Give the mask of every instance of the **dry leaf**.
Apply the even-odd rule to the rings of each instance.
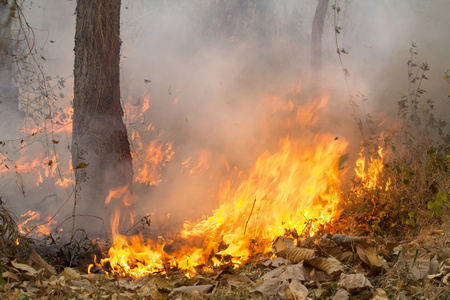
[[[229,278],[228,278],[227,282],[231,284],[238,283],[243,283],[248,284],[252,283],[252,281],[248,276],[241,274],[237,274],[239,275],[235,275]]]
[[[81,276],[77,271],[69,267],[66,267],[62,273],[67,281],[74,280],[80,280]]]
[[[366,256],[369,261],[370,265],[369,266],[371,267],[376,266],[374,267],[379,267],[381,266],[380,261],[377,255],[376,248],[372,246],[366,248],[364,248],[364,251]]]
[[[327,254],[323,256],[331,256],[337,258],[341,256],[342,252],[341,246],[340,248],[337,243],[332,240],[331,239],[329,235],[325,234],[318,240],[318,244],[317,245],[319,249],[320,252],[325,254]]]
[[[279,236],[274,242],[272,245],[272,252],[276,254],[281,251],[285,250],[286,249],[294,248],[296,247],[293,243],[291,239],[287,238],[288,237]]]
[[[155,285],[158,289],[159,290],[171,291],[173,287],[173,286],[170,282],[170,281],[164,278],[162,278],[158,276],[156,276],[150,280],[150,283]]]
[[[377,288],[373,293],[373,298],[370,300],[389,300],[389,299],[386,293],[383,289],[379,288]]]
[[[285,271],[284,272],[280,274],[279,278],[283,280],[291,280],[308,281],[309,279],[309,273],[304,267],[302,263],[298,263],[300,264],[291,265],[287,266]]]
[[[372,284],[370,282],[364,275],[360,274],[341,274],[340,281],[339,279],[338,286],[344,288],[349,292],[360,291],[366,288],[373,288]]]
[[[437,258],[437,255],[436,255],[431,259],[430,263],[430,267],[428,273],[429,275],[438,273],[440,266],[439,262]]]
[[[399,262],[405,262],[408,266],[409,269],[414,278],[418,280],[423,278],[427,276],[430,268],[430,258],[427,251],[422,248],[418,248],[416,244],[407,244],[402,247],[402,251],[399,258]]]
[[[314,256],[315,254],[315,250],[310,249],[306,248],[288,248],[277,253],[277,256],[287,259],[294,263],[298,263],[302,261],[310,258]]]
[[[285,291],[288,286],[288,283],[284,280],[280,280],[280,278],[268,278],[270,279],[265,279],[262,284],[255,289],[250,291],[252,292],[256,291],[261,293],[264,297],[268,297],[277,295],[280,291]]]
[[[267,273],[263,276],[260,278],[265,281],[266,280],[273,278],[279,278],[280,275],[286,270],[287,266],[281,266]]]
[[[37,270],[30,266],[25,264],[15,262],[17,261],[15,260],[11,262],[11,265],[15,268],[19,270],[24,271],[30,274],[30,275],[34,275],[37,274]]]
[[[334,296],[330,298],[332,299],[330,300],[348,300],[350,295],[349,292],[344,289],[338,289],[338,290]]]
[[[206,293],[210,292],[213,288],[213,285],[199,285],[195,286],[183,286],[174,288],[170,294],[168,295],[172,295],[172,293],[182,292],[188,294],[194,291],[198,291],[200,293]]]
[[[278,268],[276,267],[284,266],[290,264],[292,264],[292,262],[281,257],[278,257],[274,259],[270,259],[263,263],[264,266],[269,267],[273,267]]]
[[[150,299],[163,299],[162,295],[160,294],[155,285],[149,284],[148,284],[144,286],[138,291],[140,291],[142,296],[145,297],[150,297]]]
[[[341,262],[336,259],[332,257],[326,258],[320,257],[316,257],[318,258],[312,258],[308,260],[304,261],[314,267],[327,273],[328,274],[339,273],[344,271],[344,267]]]
[[[357,253],[360,259],[369,267],[372,265],[367,257],[363,247],[361,245],[357,245],[356,249],[357,251]]]
[[[148,274],[147,276],[141,277],[134,280],[129,284],[127,288],[133,290],[140,288],[148,284],[151,279],[151,278]]]
[[[309,293],[307,288],[302,284],[301,284],[299,280],[294,279],[289,285],[289,290],[296,300],[303,300],[307,299],[308,293]]]
[[[8,271],[4,272],[2,274],[3,279],[7,282],[19,282],[19,279],[17,275]]]

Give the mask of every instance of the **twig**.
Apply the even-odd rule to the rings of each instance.
[[[256,197],[255,200],[254,200],[250,214],[246,222],[244,232],[244,236],[245,236],[248,223],[252,214],[256,201]]]
[[[149,227],[151,223],[150,215],[145,215],[147,216],[142,217],[139,221],[132,225],[123,235],[126,236],[128,233],[129,232],[135,227],[139,224],[141,223],[143,224],[147,224]]]

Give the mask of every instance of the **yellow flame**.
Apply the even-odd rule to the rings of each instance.
[[[186,222],[178,238],[173,244],[175,248],[172,252],[166,253],[163,246],[169,242],[145,239],[140,235],[129,237],[121,236],[116,230],[113,236],[114,246],[109,249],[109,257],[101,262],[109,262],[112,272],[122,276],[140,277],[155,272],[159,272],[175,266],[195,273],[194,267],[200,264],[218,265],[218,261],[210,257],[211,253],[233,256],[232,262],[238,264],[246,260],[255,252],[266,252],[271,250],[271,242],[278,236],[284,234],[286,229],[295,229],[301,233],[311,223],[309,235],[318,229],[318,224],[332,220],[338,213],[339,194],[337,189],[338,181],[338,159],[344,153],[347,143],[341,140],[335,140],[329,135],[316,135],[311,141],[294,140],[289,136],[280,140],[280,150],[275,153],[264,152],[258,159],[253,168],[237,188],[232,189],[233,184],[225,184],[221,194],[221,204],[210,217],[195,223]],[[117,226],[119,214],[115,214],[115,226]],[[241,172],[239,178],[244,177]]]

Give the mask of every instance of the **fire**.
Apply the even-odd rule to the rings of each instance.
[[[45,224],[37,224],[40,220],[40,213],[38,212],[29,210],[29,211],[21,215],[18,226],[19,232],[23,234],[28,234],[32,233],[37,236],[48,235],[51,233],[51,226],[57,223],[53,220],[51,216],[48,216]]]
[[[220,207],[215,211],[211,217],[195,224],[191,223],[185,223],[181,236],[185,239],[194,239],[201,236],[208,237],[202,246],[207,248],[206,253],[212,251],[216,253],[238,257],[242,260],[247,260],[251,255],[251,249],[263,252],[270,251],[271,242],[277,237],[284,234],[286,229],[296,229],[298,233],[303,231],[310,220],[330,220],[337,215],[337,205],[339,201],[339,194],[336,187],[339,183],[337,168],[337,161],[346,148],[346,143],[341,141],[334,141],[331,137],[317,135],[313,141],[317,145],[315,149],[304,150],[305,144],[288,137],[281,139],[279,152],[273,154],[266,152],[259,157],[253,169],[244,182],[240,184],[236,190],[230,191],[226,190],[221,193],[225,196]],[[217,252],[220,242],[228,245],[227,249]]]
[[[186,222],[179,234],[172,239],[147,239],[141,234],[129,237],[123,236],[117,232],[120,216],[118,211],[113,217],[113,246],[108,250],[109,258],[101,260],[100,265],[109,263],[112,273],[122,276],[139,277],[156,272],[164,272],[174,267],[185,270],[188,277],[196,273],[194,267],[201,265],[212,266],[220,264],[220,257],[229,256],[232,264],[240,264],[251,258],[252,254],[271,251],[271,244],[279,236],[285,234],[286,230],[294,230],[303,235],[316,233],[320,225],[329,222],[339,215],[338,206],[340,199],[338,165],[339,158],[345,153],[347,142],[341,139],[337,140],[326,134],[313,134],[306,129],[306,133],[296,134],[288,134],[279,140],[278,146],[275,150],[263,152],[256,160],[254,166],[246,172],[230,166],[226,163],[227,170],[232,170],[230,178],[222,180],[222,189],[219,196],[220,206],[213,211],[211,216],[196,222]],[[306,124],[311,125],[318,121],[317,112],[326,104],[326,99],[318,102],[312,102],[302,109],[290,99],[277,108],[290,115],[283,126]],[[206,152],[198,156],[198,170],[205,168],[208,156]],[[168,151],[155,151],[147,158],[150,164],[154,161],[161,161],[161,154]],[[182,167],[191,170],[191,158],[182,163]],[[154,180],[154,176],[150,173],[150,177],[139,177],[142,181]],[[275,105],[277,99],[271,97],[265,100]],[[152,148],[162,149],[160,145]]]
[[[135,165],[138,165],[135,180],[136,182],[143,183],[149,185],[156,185],[160,183],[161,168],[173,158],[174,152],[172,149],[172,143],[163,144],[157,140],[152,140],[142,156],[135,157]]]
[[[10,172],[14,172],[17,174],[27,174],[29,173],[34,175],[36,184],[38,186],[43,182],[44,178],[54,177],[56,170],[58,166],[58,160],[56,155],[43,157],[42,155],[38,155],[38,157],[34,158],[27,156],[23,156],[15,162],[11,160],[5,156],[3,160],[1,160],[3,167],[0,171],[0,175],[8,176]],[[11,164],[11,167],[7,166]]]
[[[373,189],[377,187],[384,166],[383,161],[383,148],[379,145],[375,158],[374,156],[370,156],[368,165],[366,169],[366,158],[363,153],[364,153],[364,149],[362,149],[359,155],[360,157],[356,162],[356,166],[354,170],[355,171],[356,179],[361,182],[364,187],[368,189]],[[354,189],[354,192],[361,192],[361,190]],[[389,187],[387,185],[386,189]]]
[[[190,157],[183,162],[181,163],[182,167],[182,169],[187,170],[187,173],[192,176],[196,176],[200,175],[205,171],[209,169],[211,165],[209,161],[211,154],[208,149],[202,149],[200,152],[199,150],[197,162],[193,163],[191,163],[191,157]]]

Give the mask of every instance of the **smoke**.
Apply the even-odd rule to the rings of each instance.
[[[311,132],[322,131],[351,142],[349,149],[354,158],[360,147],[361,138],[349,104],[349,95],[364,95],[368,100],[364,102],[357,100],[359,117],[367,113],[376,116],[384,112],[387,117],[395,119],[398,99],[408,92],[407,64],[411,42],[417,43],[417,63],[428,62],[431,68],[425,88],[428,96],[436,101],[436,115],[445,120],[450,112],[447,96],[448,84],[441,78],[450,65],[448,32],[450,3],[444,0],[430,3],[423,1],[336,1],[341,9],[336,21],[341,33],[337,35],[339,46],[349,53],[341,55],[344,66],[350,74],[347,86],[336,50],[335,20],[331,6],[327,13],[323,38],[323,63],[322,78],[309,78],[311,28],[316,1],[122,1],[121,29],[122,33],[121,82],[123,104],[140,107],[148,96],[150,107],[136,124],[128,114],[125,118],[130,133],[140,131],[146,146],[153,139],[164,145],[171,143],[175,155],[160,168],[160,184],[151,186],[136,184],[134,191],[138,200],[134,207],[138,217],[154,212],[152,227],[169,223],[176,227],[186,220],[199,218],[217,207],[219,190],[234,169],[248,170],[262,151],[275,149],[280,138],[288,134],[309,136]],[[55,83],[57,74],[66,80],[60,107],[69,107],[73,84],[73,40],[75,28],[75,1],[46,0],[30,4],[24,12],[36,35],[36,50],[46,59],[40,61],[42,69]],[[262,101],[266,95],[283,95],[300,81],[301,93],[290,95],[300,104],[308,102],[308,88],[310,81],[320,81],[329,99],[319,126],[303,129],[307,133],[279,128],[274,111]],[[50,193],[51,186],[41,187],[34,197],[23,197],[9,185],[6,198],[15,199],[19,211],[24,211],[32,202],[36,205]],[[205,156],[209,167],[189,172]],[[64,203],[66,196],[53,197],[56,206]],[[69,215],[71,208],[67,203],[62,211]],[[151,132],[142,133],[151,124]],[[68,152],[61,156],[69,161]]]

